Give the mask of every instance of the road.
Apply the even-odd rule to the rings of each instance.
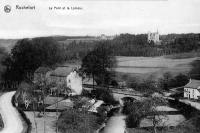
[[[23,125],[21,119],[20,120],[20,115],[15,107],[14,108],[11,102],[12,98],[12,97],[15,93],[15,91],[11,91],[13,92],[8,92],[4,94],[0,97],[0,112],[3,120],[4,126],[4,127],[0,133],[22,133],[23,129]]]

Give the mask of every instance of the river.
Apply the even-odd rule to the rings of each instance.
[[[121,106],[120,110],[111,117],[109,119],[106,124],[106,125],[102,131],[99,132],[101,133],[125,133],[126,124],[125,123],[125,118],[126,116],[121,113],[122,108]]]

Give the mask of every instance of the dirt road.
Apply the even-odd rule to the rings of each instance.
[[[20,118],[20,115],[15,107],[14,108],[11,102],[12,98],[12,97],[15,93],[15,91],[11,91],[13,92],[8,92],[4,94],[0,97],[0,112],[3,120],[4,126],[4,127],[0,133],[21,133],[23,130],[23,126],[22,122]]]

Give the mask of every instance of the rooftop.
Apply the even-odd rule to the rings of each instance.
[[[64,66],[60,67],[58,67],[52,72],[50,76],[52,76],[65,77],[67,76],[72,72],[73,68],[72,67]]]
[[[63,110],[70,108],[74,107],[73,106],[73,102],[69,99],[65,99],[65,100],[60,101],[57,103],[51,105],[46,108],[47,109],[51,109],[56,110],[54,109]]]
[[[44,74],[51,70],[49,67],[38,67],[40,68],[36,69],[35,73],[40,73]]]
[[[200,87],[200,80],[191,79],[189,83],[185,85],[185,87],[197,89]]]

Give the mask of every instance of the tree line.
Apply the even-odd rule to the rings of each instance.
[[[3,79],[6,81],[21,81],[25,79],[30,79],[33,75],[34,72],[38,67],[43,66],[47,66],[51,67],[58,63],[65,61],[64,60],[64,53],[57,41],[56,41],[52,38],[48,37],[44,38],[40,37],[42,38],[24,39],[19,40],[11,50],[10,54],[6,56],[3,61],[2,59],[2,66],[3,64],[6,68],[6,69],[2,75]]]
[[[161,35],[160,38],[161,41],[159,46],[153,43],[155,42],[147,42],[147,34],[140,34],[136,35],[132,34],[121,34],[117,36],[112,40],[107,41],[107,45],[109,45],[112,52],[114,56],[146,56],[146,57],[167,55],[176,53],[189,52],[194,50],[194,51],[200,48],[200,34],[177,34]],[[90,42],[84,42],[82,41],[78,42],[75,41],[66,46],[66,48],[69,51],[71,51],[70,55],[76,55],[74,56],[70,56],[71,58],[82,59],[83,55],[86,55],[87,52],[92,50],[95,46],[97,43],[96,41]],[[68,52],[66,53],[69,54]]]

